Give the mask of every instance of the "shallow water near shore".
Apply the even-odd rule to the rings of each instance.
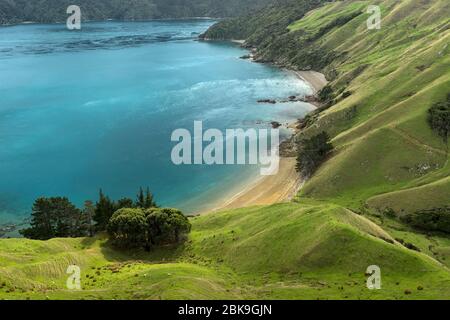
[[[270,128],[270,121],[284,122],[301,117],[312,109],[310,105],[299,102],[270,105],[257,103],[258,99],[284,99],[290,95],[311,94],[310,88],[292,74],[269,66],[238,59],[247,52],[233,43],[198,42],[196,37],[215,21],[202,19],[174,21],[84,23],[80,32],[67,31],[64,25],[28,25],[0,28],[0,223],[13,222],[29,215],[33,201],[39,196],[66,196],[80,207],[86,199],[96,200],[100,188],[112,198],[133,197],[140,186],[149,186],[160,205],[180,208],[187,213],[193,213],[213,207],[227,191],[234,189],[259,173],[259,166],[175,166],[171,161],[171,151],[175,143],[170,141],[171,133],[179,127],[192,131],[195,119],[204,121],[204,129],[213,128]],[[289,135],[288,129],[282,129],[283,136]]]

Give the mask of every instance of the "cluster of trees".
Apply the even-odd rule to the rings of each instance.
[[[308,139],[306,138],[297,140],[297,163],[296,168],[298,172],[300,172],[303,177],[310,177],[317,169],[320,165],[327,157],[334,147],[330,141],[329,135],[325,132],[322,132]]]
[[[429,110],[428,115],[428,122],[431,127],[444,141],[448,146],[448,141],[450,133],[450,94],[448,94],[446,101],[437,103],[432,106]]]
[[[108,19],[125,20],[142,20],[168,18],[181,18],[205,16],[216,17],[229,17],[247,13],[262,7],[267,4],[273,2],[273,0],[231,0],[227,1],[215,0],[79,0],[75,3],[70,0],[42,0],[38,1],[20,0],[9,0],[5,1],[0,1],[0,24],[19,23],[25,21],[31,21],[43,23],[64,22],[67,18],[66,10],[69,5],[77,4],[82,10],[82,19],[87,20],[104,20]]]
[[[128,198],[124,198],[117,201],[113,201],[100,190],[99,199],[95,206],[92,201],[86,201],[84,205],[83,209],[79,209],[66,198],[62,197],[38,198],[33,205],[31,217],[30,227],[20,231],[23,236],[27,238],[39,240],[46,240],[57,237],[76,237],[91,236],[96,232],[105,231],[110,219],[116,211],[125,208],[140,208],[147,209],[157,207],[152,194],[147,187],[146,193],[141,187],[135,201]]]
[[[162,208],[155,208],[145,209],[139,208],[129,209],[119,209],[112,217],[109,222],[107,229],[111,239],[116,246],[123,248],[144,248],[148,250],[155,246],[174,244],[178,243],[186,239],[186,235],[191,231],[191,225],[187,217],[180,211],[176,209]]]
[[[450,233],[450,206],[446,206],[444,207],[418,211],[412,214],[406,216],[402,218],[403,221],[415,228],[427,231],[437,231],[446,233]]]
[[[151,193],[148,188],[145,192],[141,187],[134,202],[131,198],[124,198],[114,202],[100,190],[98,202],[94,205],[92,201],[86,201],[83,209],[79,209],[66,198],[58,197],[36,199],[32,209],[31,227],[20,231],[26,238],[38,240],[46,240],[57,237],[76,237],[93,236],[96,232],[107,231],[114,245],[123,248],[144,248],[148,250],[156,246],[179,243],[184,240],[191,229],[191,225],[187,217],[178,209],[158,208]]]
[[[129,198],[123,198],[117,201],[113,201],[100,190],[99,199],[96,205],[95,212],[93,219],[95,223],[95,227],[96,231],[105,231],[109,222],[109,221],[115,212],[123,208],[142,208],[146,209],[150,208],[157,207],[152,194],[148,187],[145,193],[141,187],[135,201]]]
[[[38,240],[46,240],[57,237],[74,237],[93,236],[95,232],[108,231],[113,243],[122,248],[135,248],[142,247],[148,250],[155,246],[182,242],[191,229],[191,225],[187,217],[180,211],[176,209],[158,208],[151,193],[148,188],[145,192],[141,187],[135,201],[129,198],[124,198],[114,202],[100,190],[98,202],[94,205],[92,201],[86,201],[83,209],[79,209],[66,198],[61,197],[43,198],[37,199],[33,206],[30,227],[19,232],[27,238]]]

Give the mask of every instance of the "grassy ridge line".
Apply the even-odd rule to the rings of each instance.
[[[429,127],[427,121],[427,110],[436,102],[445,100],[450,86],[450,49],[448,45],[450,37],[450,4],[446,0],[428,1],[400,1],[392,0],[360,1],[348,0],[314,5],[319,7],[309,12],[300,12],[306,5],[293,2],[278,4],[278,9],[268,10],[245,21],[234,19],[230,28],[225,22],[213,26],[206,34],[207,38],[222,35],[233,38],[236,28],[243,26],[248,45],[258,47],[256,59],[295,69],[316,69],[325,73],[334,89],[334,106],[322,113],[311,127],[300,134],[309,137],[325,129],[332,137],[337,150],[334,155],[304,187],[301,196],[331,201],[360,212],[365,211],[368,199],[382,194],[422,186],[425,180],[430,183],[449,175],[447,148],[443,142]],[[370,15],[366,12],[368,5],[379,5],[382,13],[382,26],[380,30],[368,30],[366,22]],[[411,192],[401,192],[399,203],[412,203],[407,207],[397,208],[403,210],[423,207]],[[433,189],[440,194],[450,193],[450,185],[444,182]],[[302,17],[286,25],[295,15],[286,12],[287,6],[295,7]],[[431,206],[449,205],[450,200],[437,197],[435,202],[425,202]]]
[[[409,250],[396,243],[387,243],[391,237],[374,223],[339,206],[310,201],[300,204],[292,203],[227,211],[193,219],[193,232],[188,243],[182,248],[164,248],[148,254],[144,252],[123,253],[112,249],[104,238],[90,239],[56,239],[44,242],[21,239],[1,240],[0,245],[0,298],[41,299],[204,299],[255,298],[260,299],[275,298],[280,299],[355,298],[371,299],[390,298],[449,298],[450,273],[443,265],[422,254]],[[367,291],[365,271],[370,264],[379,264],[383,273],[383,291]],[[78,264],[82,269],[82,291],[70,291],[65,288],[66,275],[65,270],[68,264]],[[404,290],[411,290],[413,295],[405,295]],[[426,289],[417,290],[420,285]]]
[[[202,35],[202,38],[216,40],[241,39],[246,39],[246,43],[250,46],[261,46],[262,42],[267,43],[285,33],[288,26],[293,22],[301,18],[309,11],[323,4],[328,2],[328,0],[306,0],[302,1],[292,0],[275,0],[272,4],[257,12],[249,15],[221,21],[213,26]]]

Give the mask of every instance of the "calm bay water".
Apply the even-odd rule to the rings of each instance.
[[[160,205],[178,207],[189,213],[211,207],[225,193],[257,173],[258,166],[174,166],[169,158],[174,144],[170,140],[172,131],[178,128],[193,130],[193,120],[203,120],[205,128],[269,128],[271,120],[282,121],[303,116],[312,107],[302,103],[288,103],[273,105],[257,104],[258,99],[286,97],[310,92],[309,87],[289,73],[267,66],[239,59],[247,51],[232,44],[199,42],[195,38],[214,22],[209,20],[185,20],[126,23],[118,22],[84,23],[80,32],[67,31],[64,25],[26,25],[0,28],[0,222],[15,221],[28,215],[34,199],[40,196],[66,196],[79,206],[87,199],[96,200],[99,188],[114,199],[127,196],[133,198],[139,186],[150,186]]]

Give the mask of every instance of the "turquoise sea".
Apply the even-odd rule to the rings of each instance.
[[[170,161],[171,149],[176,144],[170,141],[172,131],[178,128],[193,130],[193,121],[203,120],[205,128],[270,128],[270,121],[283,122],[301,117],[312,108],[305,103],[257,104],[258,99],[281,99],[294,95],[310,93],[310,88],[291,74],[273,67],[239,59],[247,51],[232,43],[197,41],[197,36],[215,22],[203,19],[198,20],[135,22],[107,22],[83,23],[81,31],[68,31],[63,24],[0,27],[0,223],[13,222],[29,215],[33,200],[41,196],[66,196],[80,207],[87,198],[96,201],[99,188],[112,198],[134,197],[139,186],[149,186],[160,205],[180,208],[189,214],[212,207],[220,198],[259,172],[257,166],[176,166]],[[287,130],[282,130],[284,136],[290,134]]]

